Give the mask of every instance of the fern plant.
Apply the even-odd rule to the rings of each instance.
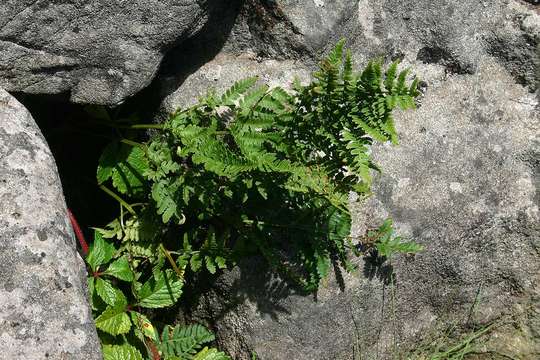
[[[98,328],[114,336],[126,334],[143,313],[135,313],[131,307],[152,308],[173,305],[180,296],[185,273],[205,270],[212,274],[236,263],[243,257],[255,254],[262,255],[272,267],[309,290],[315,290],[336,260],[349,271],[353,269],[349,256],[351,245],[350,231],[349,194],[354,191],[362,197],[370,195],[372,170],[379,171],[370,156],[370,147],[376,141],[398,143],[392,113],[397,106],[405,110],[415,107],[414,98],[419,95],[416,80],[407,83],[407,70],[398,73],[396,61],[383,72],[381,61],[371,61],[361,73],[354,72],[350,52],[344,52],[344,41],[340,41],[322,64],[309,85],[301,85],[297,80],[291,91],[260,84],[257,78],[242,79],[220,96],[210,91],[197,105],[176,111],[163,125],[149,125],[162,130],[145,143],[136,142],[131,131],[105,149],[98,166],[97,179],[100,187],[120,203],[120,215],[104,228],[96,230],[96,240],[88,260],[93,276],[90,280],[91,289],[100,300],[95,302]],[[149,357],[155,351],[166,358],[205,358],[200,353],[219,358],[217,350],[200,349],[200,344],[211,337],[199,328],[165,328],[162,335],[142,336],[142,340],[149,337],[155,349],[148,348]],[[417,251],[421,249],[392,236],[387,222],[379,244],[381,253]],[[127,281],[131,302],[124,299],[117,288]],[[118,246],[105,245],[104,238],[115,242]],[[99,270],[112,259],[116,259],[103,271]]]
[[[166,325],[160,335],[144,313],[146,309],[163,308],[175,304],[182,294],[183,278],[170,269],[163,269],[162,264],[155,264],[148,279],[142,279],[144,272],[132,270],[135,266],[122,251],[118,251],[112,243],[105,241],[102,235],[96,230],[94,241],[86,259],[90,272],[88,283],[92,309],[94,313],[96,326],[100,333],[103,344],[104,360],[133,360],[148,358],[155,360],[197,359],[202,360],[229,360],[229,357],[213,348],[201,348],[214,340],[214,335],[201,325],[179,326],[171,327]]]

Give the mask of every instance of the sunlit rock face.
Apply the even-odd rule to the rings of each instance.
[[[244,25],[253,20],[241,9],[223,46],[212,58],[181,76],[173,90],[174,75],[163,79],[166,97],[162,107],[165,113],[192,103],[211,86],[221,90],[244,76],[258,75],[262,80],[286,86],[295,74],[305,81],[319,58],[341,37],[345,37],[359,67],[376,56],[387,62],[398,59],[421,79],[423,93],[417,110],[395,114],[400,146],[377,145],[372,152],[382,171],[374,183],[373,196],[363,203],[354,204],[354,238],[387,217],[393,217],[399,233],[424,245],[425,251],[413,257],[398,257],[382,265],[369,259],[357,259],[358,271],[352,274],[336,271],[313,297],[303,295],[276,276],[268,275],[261,259],[253,259],[221,277],[190,314],[193,319],[209,323],[217,332],[219,345],[239,359],[249,359],[253,351],[262,359],[382,359],[403,356],[424,345],[429,337],[441,335],[441,329],[451,323],[463,332],[511,314],[524,330],[517,333],[513,327],[501,327],[490,342],[491,348],[532,359],[539,350],[539,341],[533,330],[539,326],[538,307],[540,268],[537,251],[540,247],[538,200],[539,121],[536,70],[540,21],[538,9],[523,1],[491,1],[487,2],[362,0],[357,2],[303,1],[274,1],[256,8],[266,21],[264,37],[260,27]],[[397,281],[393,287],[388,283],[391,269]],[[314,25],[325,11],[330,16]]]

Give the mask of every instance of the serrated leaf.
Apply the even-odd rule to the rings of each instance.
[[[212,274],[215,274],[217,269],[216,270],[216,266],[214,263],[213,259],[210,257],[206,256],[205,258],[205,262],[207,270]]]
[[[112,276],[124,281],[131,281],[134,279],[134,275],[130,267],[127,257],[123,256],[111,263],[107,269],[104,274]]]
[[[128,315],[125,311],[125,306],[119,306],[117,307],[109,307],[99,316],[95,320],[96,327],[101,330],[112,335],[116,335],[128,333],[131,328],[131,322]]]
[[[135,195],[141,192],[144,188],[146,181],[143,174],[145,174],[149,167],[144,150],[137,146],[133,146],[123,145],[117,158],[117,162],[113,168],[112,175],[113,186],[121,193]]]
[[[195,253],[191,256],[190,261],[190,266],[192,271],[194,272],[198,272],[202,266],[202,261],[201,257],[199,253]]]
[[[149,308],[160,308],[170,306],[176,303],[182,293],[183,282],[172,270],[168,269],[158,273],[151,277],[141,288],[138,292],[139,301],[138,305]]]
[[[234,105],[235,101],[241,96],[248,90],[255,85],[258,79],[257,77],[251,77],[244,79],[240,80],[234,83],[232,87],[227,90],[221,97],[221,102],[225,105]]]
[[[117,155],[119,151],[119,146],[118,142],[113,142],[108,144],[101,155],[98,164],[96,177],[99,185],[111,178],[114,167],[117,163]]]
[[[158,335],[157,331],[152,324],[148,318],[144,315],[135,311],[131,311],[130,313],[132,321],[135,326],[140,329],[143,335],[149,338],[154,340],[158,339]]]
[[[103,360],[143,360],[142,356],[138,349],[131,345],[127,344],[120,345],[103,345]]]
[[[97,293],[103,301],[107,304],[112,306],[117,305],[123,304],[124,305],[128,303],[123,293],[118,289],[113,286],[110,282],[105,280],[101,278],[97,278],[95,284],[95,289]]]
[[[92,276],[88,277],[87,276],[87,280],[88,294],[90,303],[92,310],[97,310],[97,308],[94,303],[94,296],[96,296],[95,289],[95,281],[94,277],[90,277]]]
[[[214,348],[211,348],[205,347],[191,359],[194,360],[230,360],[231,358],[223,352],[221,352]]]
[[[226,259],[220,256],[216,256],[214,260],[219,269],[225,269],[227,267],[226,263]]]
[[[172,182],[164,180],[165,181],[160,181],[153,184],[151,193],[157,207],[157,213],[162,216],[163,223],[168,223],[173,217],[179,220],[179,224],[186,219],[185,218],[181,211],[179,204],[180,198],[178,190],[180,183],[178,182]]]
[[[316,254],[317,266],[317,272],[320,278],[321,279],[325,278],[329,271],[330,267],[330,259],[327,255],[318,253]]]
[[[116,250],[112,244],[105,242],[102,235],[98,231],[94,231],[94,240],[89,249],[88,257],[86,257],[86,261],[94,272],[98,269],[99,266],[108,262],[111,260]]]

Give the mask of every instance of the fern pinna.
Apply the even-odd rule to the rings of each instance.
[[[96,229],[100,236],[117,241],[116,257],[127,256],[131,270],[136,274],[131,286],[131,305],[151,307],[155,303],[171,305],[180,297],[181,286],[172,290],[176,294],[154,296],[153,284],[183,284],[185,271],[195,272],[205,269],[211,273],[235,264],[244,256],[258,254],[266,258],[271,267],[301,284],[306,290],[314,290],[336,260],[349,270],[352,266],[348,260],[350,234],[349,193],[355,192],[363,196],[370,194],[371,170],[379,170],[370,157],[370,148],[374,141],[398,143],[391,112],[396,108],[409,109],[415,106],[414,98],[419,95],[416,80],[407,85],[407,71],[398,72],[396,61],[383,73],[381,62],[371,61],[361,73],[354,73],[350,51],[344,54],[344,41],[340,41],[321,65],[311,84],[303,85],[296,81],[291,91],[260,84],[257,78],[241,79],[221,96],[211,92],[196,105],[176,112],[164,124],[151,126],[162,130],[145,143],[138,143],[129,138],[119,140],[105,149],[97,171],[98,184],[121,204],[121,215],[103,229]],[[180,340],[172,345],[168,337],[182,332],[166,327],[163,336],[141,336],[160,348],[159,354],[177,356],[184,343]],[[117,193],[105,187],[110,180]],[[145,301],[144,293],[156,301]]]

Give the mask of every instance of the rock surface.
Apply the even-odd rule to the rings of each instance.
[[[163,112],[171,112],[176,108],[193,102],[196,94],[204,94],[210,86],[222,90],[240,78],[257,75],[264,79],[277,83],[287,74],[296,74],[302,78],[316,67],[317,61],[341,38],[346,38],[358,64],[364,64],[373,57],[387,60],[404,59],[406,63],[421,63],[442,65],[447,74],[474,74],[483,56],[490,55],[509,71],[517,82],[535,92],[538,77],[537,56],[540,33],[540,22],[537,8],[519,0],[476,1],[466,2],[452,0],[436,1],[368,0],[346,1],[309,0],[293,1],[284,0],[266,1],[231,1],[230,6],[214,8],[221,16],[196,36],[168,54],[156,85],[164,100]]]
[[[0,357],[7,359],[101,359],[100,347],[87,300],[84,263],[77,253],[73,234],[66,213],[66,207],[55,163],[44,138],[32,117],[22,105],[5,91],[0,89],[0,303]]]
[[[432,65],[417,66],[417,70],[431,85],[419,111],[403,113],[396,118],[401,141],[400,147],[378,146],[373,153],[384,173],[375,182],[374,195],[366,204],[356,207],[356,237],[388,216],[393,218],[400,233],[424,245],[426,250],[412,258],[397,257],[392,264],[396,279],[394,291],[388,283],[388,268],[370,260],[358,259],[359,272],[328,280],[314,298],[297,294],[278,280],[266,278],[260,264],[251,263],[223,276],[216,288],[207,294],[192,316],[210,324],[217,330],[220,345],[239,359],[249,359],[250,351],[255,350],[261,359],[353,359],[355,355],[365,359],[391,358],[395,343],[400,352],[413,348],[447,324],[469,328],[486,324],[509,314],[523,320],[521,334],[511,328],[497,335],[496,351],[527,359],[534,359],[540,351],[539,327],[540,235],[537,188],[539,180],[539,117],[536,98],[522,87],[495,61],[484,58],[476,76],[458,75],[445,79],[444,68]]]
[[[540,287],[540,234],[537,190],[539,179],[539,107],[536,92],[540,18],[537,8],[522,1],[437,1],[359,0],[353,11],[339,2],[303,0],[299,2],[263,1],[260,10],[268,30],[253,27],[245,10],[255,5],[248,0],[235,16],[229,36],[207,63],[182,74],[175,90],[163,103],[167,112],[190,103],[212,83],[221,88],[244,76],[257,74],[267,81],[278,83],[297,73],[302,78],[313,66],[314,61],[344,33],[359,65],[378,55],[387,60],[399,58],[428,85],[419,110],[398,115],[396,120],[401,140],[400,147],[376,146],[373,154],[384,172],[375,183],[374,196],[365,204],[355,206],[355,236],[360,236],[366,228],[392,216],[400,233],[425,245],[425,251],[413,258],[394,258],[391,268],[368,259],[358,259],[358,273],[337,275],[327,281],[314,298],[298,294],[277,278],[268,277],[256,259],[221,277],[215,288],[204,295],[190,316],[209,324],[217,331],[219,344],[238,359],[249,359],[252,350],[262,359],[384,359],[421,346],[432,335],[442,336],[444,327],[453,326],[463,332],[512,316],[516,324],[498,327],[489,346],[496,351],[526,359],[536,359],[540,353]],[[331,13],[333,31],[326,31],[326,24],[313,30],[317,35],[298,30],[315,18],[320,7]],[[270,30],[284,28],[290,29],[288,45],[278,46],[288,38]],[[389,272],[393,268],[397,285],[389,286]],[[164,81],[165,94],[169,94],[171,81]],[[311,12],[307,16],[294,9]]]
[[[189,37],[202,27],[208,19],[208,11],[218,0],[178,0],[90,1],[7,0],[0,3],[0,86],[10,91],[45,94],[69,93],[72,102],[113,105],[136,93],[149,84],[156,72],[165,51]]]

